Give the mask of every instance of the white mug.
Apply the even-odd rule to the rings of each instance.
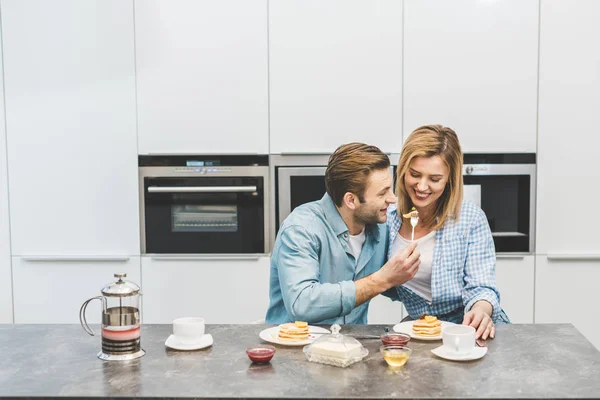
[[[177,340],[183,343],[191,343],[195,342],[204,336],[205,332],[205,323],[203,318],[191,317],[187,317],[185,318],[178,318],[173,321],[173,334]]]
[[[443,345],[452,352],[459,354],[469,353],[475,346],[475,337],[476,331],[473,327],[465,325],[450,325],[443,328],[442,335]]]

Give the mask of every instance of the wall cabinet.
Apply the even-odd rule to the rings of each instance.
[[[191,257],[179,259],[169,259],[169,257],[142,257],[142,282],[144,294],[143,305],[143,318],[146,323],[171,323],[173,319],[181,317],[203,317],[208,324],[232,323],[247,323],[264,321],[269,301],[269,279],[270,257],[264,257],[233,260],[216,259],[212,260]]]
[[[496,280],[501,299],[501,305],[508,316],[512,323],[534,323],[534,316],[535,256],[507,256],[503,255],[497,257],[496,272]]]
[[[596,22],[600,17],[600,3],[593,1],[575,1],[569,2],[545,0],[542,4],[541,17],[539,120],[537,220],[536,253],[546,255],[576,255],[600,254],[598,198],[600,197],[598,155],[600,144],[600,83],[599,77],[600,49],[598,42],[600,27]],[[581,277],[588,281],[588,277]]]
[[[114,273],[124,272],[128,275],[125,279],[140,285],[140,257],[88,258],[31,258],[13,257],[14,295],[15,323],[79,323],[79,310],[84,301],[90,298],[101,295],[101,289],[110,283],[115,282]],[[87,309],[87,323],[100,323],[101,312],[100,301],[91,301]]]
[[[331,153],[341,144],[356,141],[377,145],[385,152],[399,152],[402,144],[401,132],[402,120],[402,2],[394,0],[356,1],[334,0],[282,0],[270,2],[269,17],[270,103],[270,153]]]
[[[216,154],[231,153],[268,153],[268,67],[267,0],[230,0],[208,1],[182,0],[135,0],[136,61],[138,110],[139,154],[159,153]]]
[[[133,28],[133,2],[120,0],[70,0],[60,1],[8,0],[2,2],[2,22],[10,197],[12,255],[139,255],[139,233],[135,104],[135,78]]]
[[[464,152],[536,152],[536,123],[538,31],[539,0],[480,1],[476,0],[447,1],[441,0],[406,0],[404,10],[404,108],[403,133],[405,139],[415,129],[422,125],[441,124],[452,128],[457,132]]]

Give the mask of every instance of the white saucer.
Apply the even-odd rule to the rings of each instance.
[[[211,334],[206,334],[198,339],[192,342],[182,342],[177,339],[174,335],[170,335],[166,341],[165,344],[166,347],[177,350],[197,350],[205,348],[211,346],[213,343],[213,338]]]
[[[417,334],[413,331],[412,327],[415,321],[406,321],[397,324],[392,328],[394,332],[403,333],[409,335],[411,338],[419,340],[430,341],[434,341],[443,339],[441,333],[435,336],[426,336]],[[441,325],[442,329],[447,326],[455,325],[454,323],[445,321],[441,321]]]
[[[479,359],[483,357],[487,352],[487,347],[474,347],[470,352],[463,354],[458,354],[450,350],[443,345],[431,350],[431,352],[437,356],[448,360],[459,361],[470,361]]]

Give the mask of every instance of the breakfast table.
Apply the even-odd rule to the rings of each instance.
[[[359,340],[370,353],[362,360],[345,368],[308,362],[302,347],[277,345],[273,359],[268,364],[255,364],[247,357],[246,348],[255,344],[265,343],[258,335],[271,325],[206,325],[206,332],[214,338],[213,345],[197,351],[178,351],[167,348],[165,342],[172,332],[172,325],[142,325],[141,344],[146,353],[142,358],[129,361],[102,361],[96,357],[101,345],[100,337],[87,335],[79,325],[7,325],[0,325],[0,346],[3,356],[0,366],[0,397],[190,398],[228,399],[233,398],[321,398],[325,399],[454,398],[600,398],[600,353],[572,324],[518,324],[497,326],[496,339],[487,341],[487,352],[483,358],[472,361],[450,361],[434,355],[431,351],[441,345],[442,341],[420,341],[412,339],[408,344],[413,353],[402,368],[389,368],[380,352],[381,340],[372,338]],[[389,325],[343,325],[340,333],[347,335],[381,335]]]

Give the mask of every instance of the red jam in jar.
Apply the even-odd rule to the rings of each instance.
[[[247,348],[246,352],[251,361],[255,363],[268,363],[273,357],[276,351],[275,347],[268,345],[256,345]]]
[[[410,340],[410,336],[406,334],[400,333],[388,333],[381,335],[381,338],[383,345],[390,345],[405,346]]]

